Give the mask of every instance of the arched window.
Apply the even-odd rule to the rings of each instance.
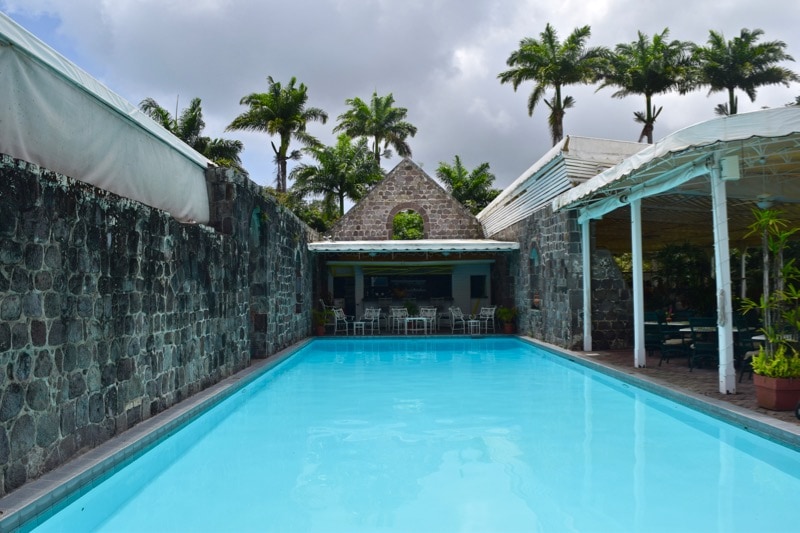
[[[422,215],[411,209],[407,209],[397,213],[393,218],[392,229],[392,239],[397,240],[416,240],[424,238],[424,221]]]

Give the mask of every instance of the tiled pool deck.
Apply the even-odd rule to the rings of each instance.
[[[678,358],[658,366],[659,356],[647,358],[647,368],[637,368],[633,366],[634,357],[631,350],[620,350],[618,351],[600,351],[589,354],[582,352],[574,352],[577,356],[631,375],[647,379],[682,392],[690,393],[711,399],[728,403],[763,417],[767,417],[783,424],[788,424],[800,433],[800,422],[792,411],[771,411],[757,406],[755,389],[751,378],[746,373],[740,383],[737,372],[736,394],[724,394],[719,392],[718,373],[717,368],[696,368],[690,372],[686,360]]]
[[[174,430],[177,425],[201,412],[231,391],[254,378],[266,367],[272,366],[292,354],[296,347],[292,347],[266,360],[255,360],[252,366],[151,419],[145,421],[125,433],[78,457],[66,465],[27,484],[0,501],[0,531],[7,531],[19,526],[42,511],[42,507],[87,484],[110,463],[129,457],[150,444],[159,437]],[[566,357],[584,362],[590,366],[598,365],[610,369],[611,373],[627,375],[634,380],[653,385],[652,389],[666,389],[667,395],[690,404],[704,403],[709,405],[712,412],[724,411],[740,424],[756,432],[770,436],[770,431],[764,431],[765,427],[776,429],[778,433],[790,435],[785,441],[796,447],[800,447],[800,422],[792,412],[774,412],[757,407],[753,382],[746,377],[738,384],[736,394],[719,394],[718,389],[718,374],[716,369],[695,369],[690,373],[685,360],[678,359],[658,367],[658,357],[648,357],[646,368],[634,368],[631,350],[586,352],[573,352],[552,348]]]

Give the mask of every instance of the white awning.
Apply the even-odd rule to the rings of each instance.
[[[373,254],[380,254],[406,252],[458,253],[463,252],[506,252],[519,250],[520,246],[518,242],[510,242],[490,240],[469,240],[444,239],[440,240],[391,240],[369,241],[325,241],[313,242],[308,245],[309,251],[321,253],[342,253],[353,252]]]
[[[192,149],[143,113],[138,108],[110,90],[0,12],[0,152],[117,194],[166,211],[182,221],[208,222],[209,214],[205,169],[213,163]]]
[[[721,143],[756,143],[763,138],[779,138],[800,132],[800,107],[792,106],[740,114],[714,119],[687,127],[668,136],[591,179],[560,195],[552,201],[553,210],[576,207],[584,203],[605,190],[621,187],[626,179],[641,174],[644,178],[636,180],[641,182],[648,181],[651,166],[667,163],[664,167],[652,172],[653,176],[657,176],[682,165],[696,165],[703,154],[697,153],[700,149]]]

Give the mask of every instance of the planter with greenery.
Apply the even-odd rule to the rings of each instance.
[[[417,316],[419,312],[419,308],[415,302],[410,301],[406,300],[408,301],[404,301],[403,305],[406,309],[409,316]]]
[[[800,402],[800,355],[797,342],[800,337],[800,270],[793,260],[785,261],[784,254],[790,238],[799,228],[788,228],[788,222],[779,210],[754,210],[755,222],[750,226],[751,234],[761,235],[763,260],[763,288],[761,298],[757,301],[746,298],[742,300],[742,311],[747,312],[758,311],[763,321],[762,331],[765,339],[758,352],[751,360],[758,405],[769,410],[794,410]]]
[[[503,329],[504,333],[514,333],[515,319],[517,315],[517,309],[514,307],[499,307],[496,314],[498,319],[503,323]]]
[[[321,336],[325,335],[326,331],[325,330],[327,324],[332,323],[334,315],[333,311],[328,309],[324,310],[312,309],[312,319],[316,335]]]

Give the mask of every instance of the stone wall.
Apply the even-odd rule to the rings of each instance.
[[[178,223],[167,214],[7,156],[0,156],[0,496],[250,364],[251,357],[264,357],[308,335],[310,322],[311,283],[304,274],[310,259],[307,251],[308,229],[292,215],[260,195],[257,186],[229,171],[209,170],[208,179],[213,227]]]
[[[363,199],[341,218],[330,233],[333,239],[345,241],[358,240],[384,240],[392,238],[392,223],[395,215],[401,211],[410,209],[421,215],[424,222],[424,239],[480,239],[484,237],[482,227],[475,217],[410,159],[404,159]]]
[[[577,212],[554,213],[547,207],[491,237],[500,240],[516,241],[520,243],[520,254],[512,256],[499,256],[494,272],[493,286],[498,300],[506,305],[516,305],[519,312],[517,322],[521,332],[555,345],[578,350],[583,349],[583,279],[580,226],[577,221]],[[632,338],[632,302],[629,288],[610,254],[603,250],[592,250],[592,291],[593,349],[621,348],[629,346]],[[533,301],[535,294],[540,298],[539,306],[535,309]]]

